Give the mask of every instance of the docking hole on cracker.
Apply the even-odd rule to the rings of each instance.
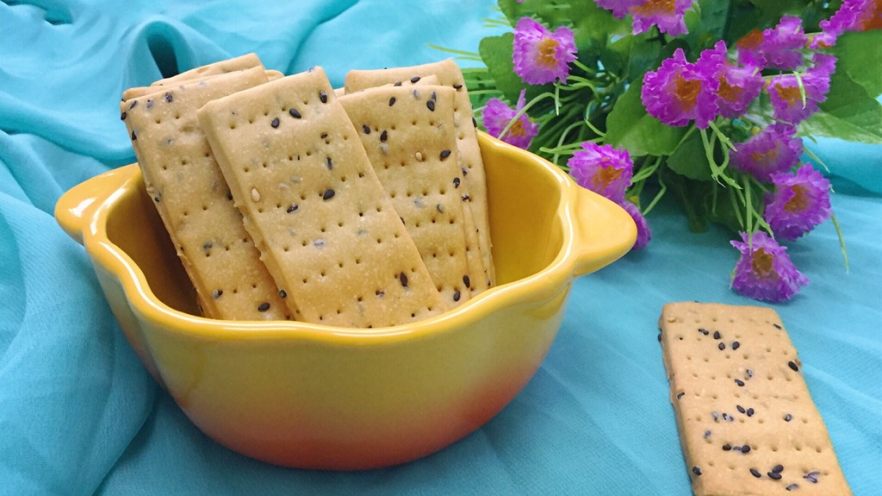
[[[419,66],[349,72],[344,88],[334,89],[320,66],[290,77],[266,68],[254,53],[192,69],[178,75],[124,91],[120,111],[140,167],[146,189],[196,293],[199,309],[205,317],[228,320],[292,320],[353,328],[376,328],[410,323],[455,308],[491,286],[495,277],[489,233],[485,177],[468,95],[459,66],[450,60]]]

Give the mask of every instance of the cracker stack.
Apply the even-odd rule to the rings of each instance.
[[[478,274],[469,273],[466,251],[478,248],[468,246],[463,221],[463,203],[460,197],[462,176],[458,161],[455,130],[452,125],[454,89],[448,87],[434,86],[389,86],[370,89],[342,97],[340,101],[357,130],[375,172],[414,241],[442,298],[444,308],[451,307],[469,298],[470,291],[467,283]]]
[[[802,374],[802,364],[776,312],[767,308],[691,303],[665,304],[660,321],[660,340],[664,349],[664,359],[671,387],[671,401],[675,409],[683,448],[694,492],[697,496],[769,496],[791,494],[826,496],[846,496],[852,494],[840,468],[824,423],[811,398]]]
[[[196,111],[208,101],[251,87],[265,83],[267,79],[262,66],[249,69],[192,81],[185,80],[161,87],[153,87],[156,91],[121,103],[122,117],[128,127],[133,146],[138,157],[148,194],[153,200],[198,295],[203,312],[209,317],[234,320],[272,320],[288,318],[288,314],[272,279],[259,259],[259,254],[243,226],[241,216],[234,206],[229,191],[196,119]]]
[[[412,321],[437,313],[442,308],[439,295],[416,248],[374,172],[354,128],[337,100],[322,68],[271,82],[209,103],[198,112],[199,120],[244,217],[246,228],[253,237],[274,280],[292,297],[286,300],[297,320],[353,327],[381,327]]]
[[[457,131],[457,142],[464,179],[463,197],[467,203],[464,207],[467,213],[465,221],[470,230],[474,232],[480,253],[469,253],[474,259],[470,260],[470,270],[479,271],[485,276],[471,282],[473,295],[491,286],[495,280],[495,271],[492,259],[486,181],[482,159],[477,139],[476,126],[472,116],[472,108],[461,71],[455,62],[449,60],[416,66],[377,70],[353,70],[346,75],[345,90],[348,95],[372,87],[417,80],[429,76],[436,76],[439,84],[453,88],[456,92],[454,104],[454,126]]]
[[[321,67],[290,77],[265,69],[256,55],[250,54],[204,66],[124,92],[121,108],[148,190],[196,289],[205,316],[223,319],[289,319],[340,326],[365,328],[398,325],[431,316],[461,304],[490,285],[493,274],[486,206],[486,187],[468,99],[458,67],[450,61],[411,68],[352,72],[345,89],[332,89]]]

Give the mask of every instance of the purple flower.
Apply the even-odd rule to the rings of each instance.
[[[777,124],[769,126],[762,131],[745,142],[737,145],[737,149],[732,154],[732,162],[737,169],[750,174],[761,181],[770,182],[773,174],[789,170],[798,163],[803,150],[802,139],[795,137],[795,128],[785,125]]]
[[[787,240],[795,240],[811,230],[830,216],[831,211],[829,191],[831,183],[810,165],[804,164],[795,174],[789,173],[778,173],[771,176],[776,191],[767,198],[764,217],[777,236]]]
[[[763,232],[757,232],[751,235],[741,232],[742,241],[731,241],[732,246],[739,250],[741,255],[735,267],[731,287],[738,293],[761,301],[778,302],[789,300],[803,286],[810,282],[793,264],[786,252],[785,248]]]
[[[694,0],[645,0],[630,8],[629,12],[633,18],[633,34],[639,34],[649,30],[654,25],[658,26],[660,32],[673,36],[678,36],[686,33],[687,29],[684,19],[685,12],[691,8]]]
[[[844,0],[837,12],[827,20],[821,21],[820,26],[823,32],[814,37],[811,47],[814,49],[830,47],[835,44],[839,36],[848,31],[862,31],[882,28],[882,3],[878,0]]]
[[[819,109],[819,104],[825,101],[829,88],[831,75],[835,70],[836,60],[835,56],[817,53],[813,56],[814,65],[802,77],[803,89],[805,93],[805,103],[803,101],[798,79],[793,75],[782,75],[772,78],[768,85],[767,89],[774,111],[775,118],[795,125],[814,113]]]
[[[735,66],[729,63],[727,57],[727,48],[724,41],[718,41],[713,48],[702,51],[696,65],[706,67],[708,71],[716,69],[713,77],[718,80],[719,84],[716,102],[721,115],[731,118],[742,115],[754,99],[758,96],[762,89],[763,83],[762,77],[757,69],[751,67],[743,68]]]
[[[652,236],[651,230],[644,216],[636,205],[627,200],[619,204],[630,214],[636,225],[637,229],[637,238],[635,244],[632,249],[636,250],[644,248],[651,240]]]
[[[488,101],[483,112],[483,123],[488,132],[498,138],[508,124],[525,105],[525,90],[521,90],[515,109],[510,107],[497,98],[493,98]],[[509,129],[508,133],[500,139],[519,148],[527,149],[538,132],[538,125],[531,121],[525,112]]]
[[[603,196],[617,203],[623,203],[625,198],[625,192],[630,184],[633,172],[633,163],[627,150],[613,148],[611,145],[598,145],[592,142],[583,142],[582,146],[583,150],[576,151],[567,163],[571,174],[578,184]]]
[[[552,82],[556,80],[566,80],[569,74],[569,64],[576,59],[576,50],[573,32],[568,27],[559,27],[552,33],[541,24],[528,17],[523,17],[517,23],[514,33],[513,60],[515,73],[524,81],[529,84],[543,84]]]
[[[806,46],[807,38],[803,29],[801,18],[793,16],[783,16],[775,29],[766,29],[763,33],[763,43],[761,48],[765,61],[764,68],[794,69],[802,65],[803,57],[800,50]]]
[[[738,51],[738,62],[743,65],[763,69],[766,63],[764,54],[762,50],[764,39],[764,33],[758,29],[754,29],[745,35],[736,42],[736,46]]]
[[[641,4],[644,0],[595,0],[599,7],[612,11],[614,16],[620,19],[625,16],[630,8]]]
[[[713,77],[719,68],[718,64],[706,63],[700,65],[687,62],[683,50],[678,48],[671,58],[665,59],[656,71],[649,71],[644,74],[641,96],[646,111],[664,123],[673,126],[684,126],[694,119],[698,128],[706,128],[709,121],[713,120],[717,113],[716,93],[719,87],[719,81]]]

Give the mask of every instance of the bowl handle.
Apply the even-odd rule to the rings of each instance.
[[[92,210],[115,191],[126,181],[135,175],[138,169],[136,163],[126,166],[111,170],[93,177],[75,186],[63,194],[56,203],[54,215],[57,221],[64,231],[75,240],[81,244],[83,243],[83,234],[89,214]]]
[[[597,194],[574,183],[570,183],[575,192],[576,200],[573,213],[575,224],[575,257],[574,274],[579,276],[594,272],[612,263],[627,253],[635,243],[637,234],[636,225],[630,215],[619,205]]]

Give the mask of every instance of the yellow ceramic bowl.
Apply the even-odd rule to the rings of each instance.
[[[523,388],[540,365],[559,328],[573,277],[597,270],[625,254],[635,241],[636,227],[627,213],[615,204],[576,185],[567,175],[541,158],[481,134],[480,142],[486,170],[498,285],[448,313],[414,324],[380,329],[350,329],[294,322],[218,321],[197,316],[195,295],[151,202],[146,197],[138,165],[126,166],[90,179],[67,192],[56,205],[56,217],[63,229],[85,246],[111,309],[128,339],[147,368],[202,431],[231,450],[268,462],[292,467],[330,469],[365,469],[398,464],[428,455],[464,437],[492,418]]]

